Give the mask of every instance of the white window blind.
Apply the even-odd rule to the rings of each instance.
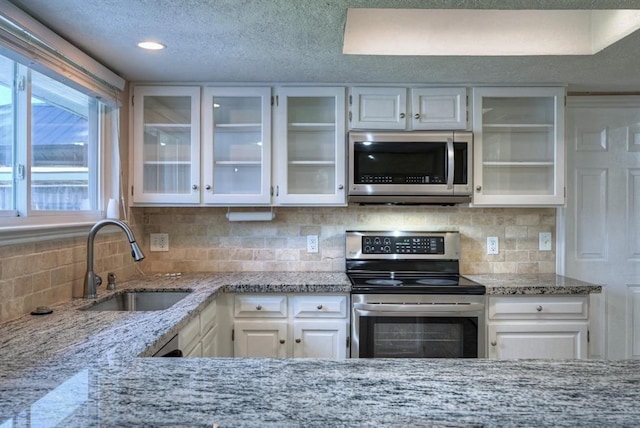
[[[39,72],[58,80],[90,96],[98,98],[104,102],[117,105],[121,104],[121,93],[126,83],[123,79],[87,55],[17,7],[7,2],[1,2],[0,7],[0,54],[22,63]]]

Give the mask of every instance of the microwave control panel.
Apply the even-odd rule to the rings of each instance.
[[[446,179],[443,177],[432,175],[376,175],[368,174],[359,176],[355,183],[360,184],[446,184]]]

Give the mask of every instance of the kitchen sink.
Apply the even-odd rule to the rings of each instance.
[[[155,291],[130,291],[117,294],[111,296],[105,300],[93,305],[87,307],[81,308],[81,310],[92,311],[155,311],[167,309],[189,295],[192,292],[188,290],[177,290]]]

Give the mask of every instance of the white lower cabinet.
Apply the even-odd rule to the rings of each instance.
[[[502,296],[489,298],[488,313],[488,357],[495,359],[578,359],[587,358],[588,346],[588,296],[519,296],[515,297]]]
[[[217,302],[214,300],[185,326],[179,333],[178,337],[179,347],[182,352],[184,357],[213,357],[217,356]]]
[[[287,325],[286,321],[266,321],[262,320],[240,321],[236,320],[234,324],[234,356],[251,357],[283,358],[287,356],[286,347],[287,329]]]
[[[282,358],[287,357],[340,359],[347,357],[348,341],[348,295],[325,295],[321,294],[305,295],[276,295],[236,294],[233,300],[234,310],[233,339],[233,356],[238,357],[261,357]]]

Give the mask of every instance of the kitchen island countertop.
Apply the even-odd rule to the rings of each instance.
[[[103,426],[163,425],[184,426],[329,426],[405,425],[418,426],[466,426],[471,425],[552,426],[634,425],[640,423],[640,361],[504,361],[482,360],[354,360],[184,359],[148,358],[169,338],[173,336],[221,292],[349,292],[346,274],[312,272],[303,274],[196,274],[177,277],[147,277],[118,285],[118,289],[192,289],[193,293],[167,310],[154,312],[98,312],[77,310],[91,303],[81,299],[55,306],[51,315],[23,317],[0,325],[0,424],[18,425]],[[107,295],[101,287],[100,300]]]

